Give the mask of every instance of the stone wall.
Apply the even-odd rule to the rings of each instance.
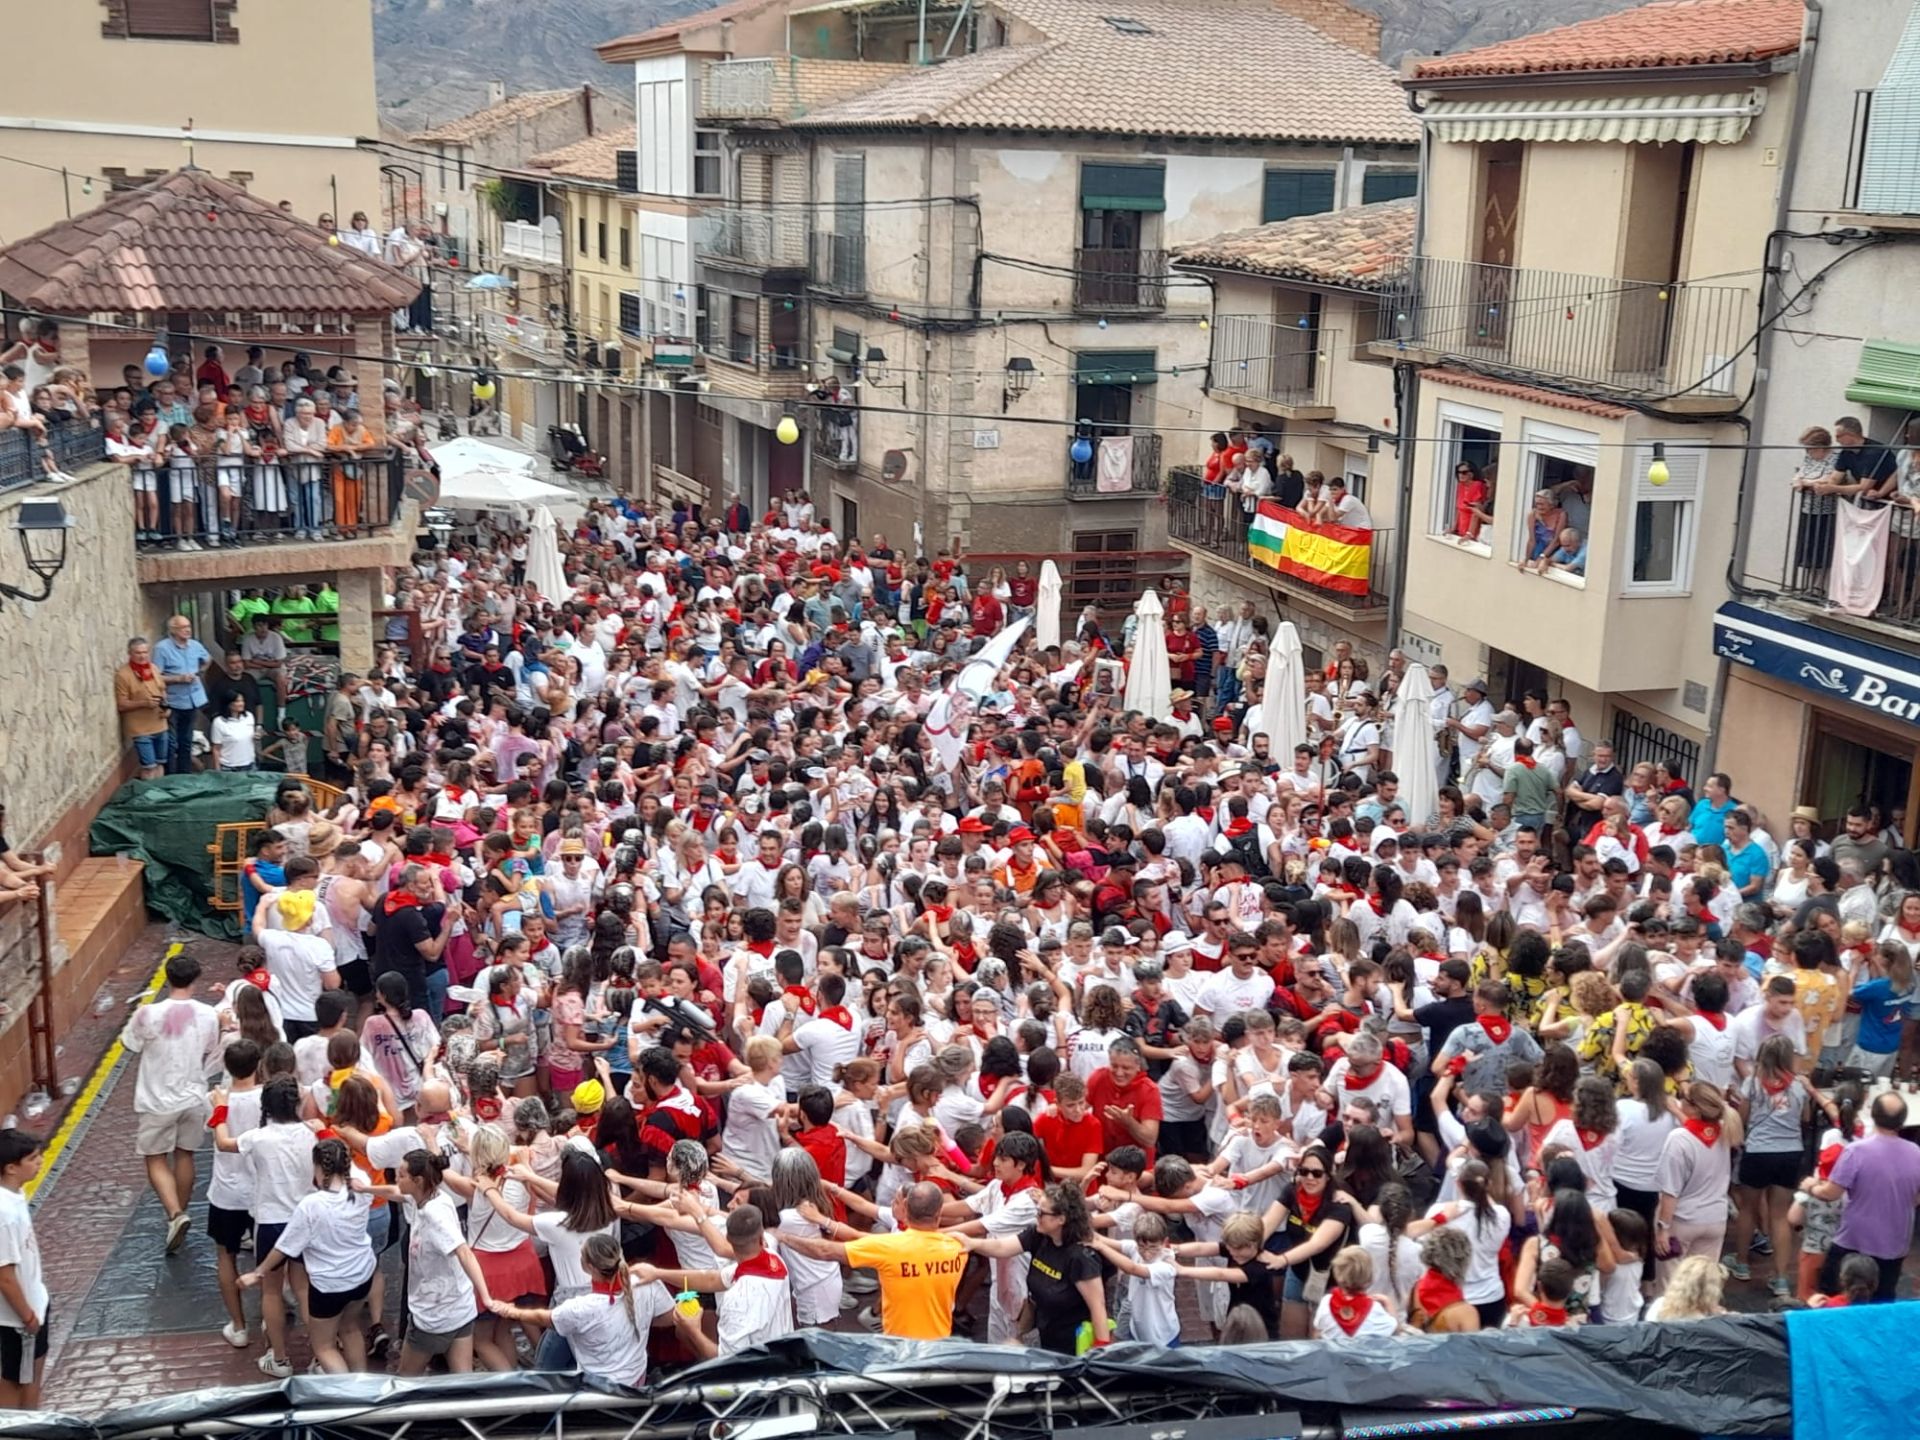
[[[132,499],[123,470],[104,464],[56,492],[41,486],[0,496],[0,580],[30,588],[38,583],[27,571],[13,527],[14,512],[23,496],[58,495],[72,519],[65,568],[55,577],[50,598],[38,604],[8,599],[0,607],[0,793],[7,803],[7,834],[18,845],[31,848],[49,835],[68,808],[88,801],[119,763],[122,751],[112,680],[130,637],[142,631],[142,604],[135,570]]]

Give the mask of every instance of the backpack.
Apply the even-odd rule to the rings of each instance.
[[[1260,839],[1260,827],[1256,825],[1229,841],[1229,853],[1242,863],[1250,880],[1259,881],[1272,877]]]

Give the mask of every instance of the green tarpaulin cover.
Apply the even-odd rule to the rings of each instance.
[[[219,824],[264,819],[283,775],[264,773],[202,773],[164,777],[122,786],[96,817],[89,832],[92,854],[123,856],[145,862],[145,895],[147,907],[182,928],[196,930],[216,939],[238,940],[241,933],[237,918],[212,910],[207,903],[213,889],[214,859],[209,849]]]

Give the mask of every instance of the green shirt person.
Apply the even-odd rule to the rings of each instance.
[[[313,598],[313,609],[316,616],[323,617],[319,621],[318,637],[324,643],[337,643],[340,635],[338,619],[339,613],[339,597],[331,585],[323,582]]]
[[[230,609],[230,616],[235,633],[246,634],[251,630],[251,623],[254,616],[268,614],[270,609],[269,602],[255,590],[246,590]]]
[[[1533,746],[1524,738],[1516,738],[1514,759],[1505,772],[1502,785],[1503,794],[1515,819],[1524,822],[1550,816],[1558,788],[1553,772],[1538,765],[1532,757]]]
[[[304,586],[296,586],[274,600],[270,612],[282,618],[282,632],[289,644],[311,645],[315,637],[314,622],[309,618],[316,610],[315,601],[306,594]]]

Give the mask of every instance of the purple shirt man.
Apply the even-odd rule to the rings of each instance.
[[[1907,1119],[1906,1103],[1897,1095],[1888,1093],[1875,1099],[1871,1111],[1873,1130],[1867,1137],[1845,1150],[1836,1163],[1828,1187],[1834,1199],[1843,1191],[1847,1202],[1826,1263],[1833,1275],[1823,1268],[1822,1287],[1830,1293],[1837,1288],[1838,1267],[1848,1254],[1861,1253],[1879,1262],[1881,1281],[1877,1299],[1893,1300],[1901,1266],[1911,1246],[1916,1203],[1920,1201],[1920,1148],[1899,1134]]]

